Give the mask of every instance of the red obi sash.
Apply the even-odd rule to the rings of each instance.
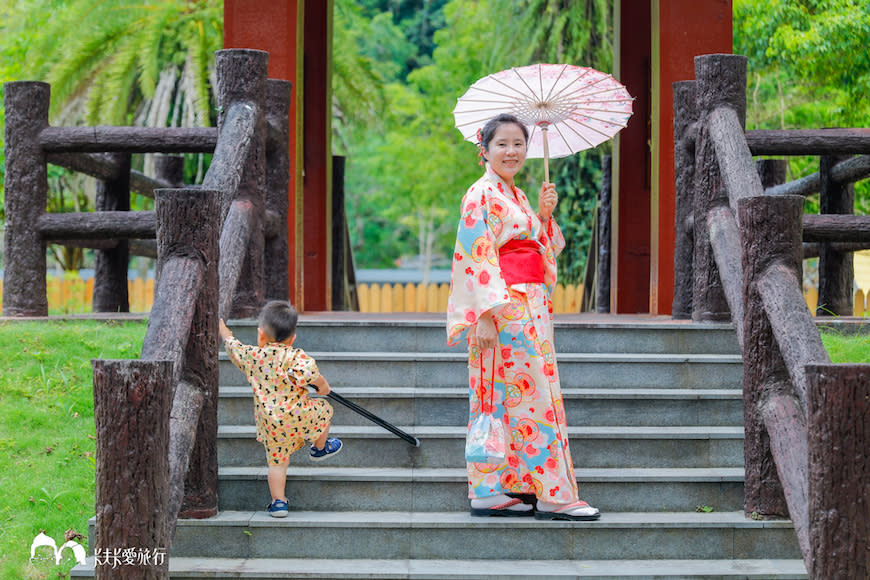
[[[508,285],[524,283],[545,283],[545,264],[540,249],[540,244],[534,240],[526,240],[512,239],[499,248],[499,259],[502,276]]]

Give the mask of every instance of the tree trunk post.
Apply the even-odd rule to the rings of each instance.
[[[250,235],[247,255],[233,296],[230,316],[237,318],[256,317],[264,300],[264,260],[265,244],[264,235],[266,188],[265,162],[266,158],[266,109],[268,52],[246,49],[225,49],[216,52],[216,66],[218,99],[221,109],[218,119],[219,135],[222,131],[226,113],[237,104],[245,103],[255,109],[255,129],[253,139],[235,197],[229,198],[234,192],[222,192],[221,211],[222,222],[226,216],[233,201],[246,201],[252,206]]]
[[[688,137],[689,130],[698,120],[696,81],[681,81],[673,83],[674,101],[674,144],[676,207],[675,215],[674,288],[674,296],[672,304],[672,318],[677,319],[692,319],[694,232],[692,215],[693,209],[694,182],[695,142]]]
[[[764,159],[756,161],[756,166],[762,185],[765,190],[778,185],[784,184],[786,179],[788,164],[787,160],[783,159]]]
[[[183,156],[179,155],[169,155],[159,154],[154,156],[154,166],[156,179],[166,183],[175,188],[180,188],[184,186],[184,170],[185,160]]]
[[[129,243],[127,239],[118,239],[117,244],[114,248],[95,251],[95,274],[92,306],[93,312],[129,312],[128,275],[129,253]],[[127,153],[109,153],[109,157],[119,168],[118,177],[109,181],[97,180],[95,207],[96,211],[130,211],[130,181],[131,155]]]
[[[743,353],[744,442],[745,479],[744,484],[744,510],[747,516],[754,514],[762,516],[786,516],[788,512],[785,497],[772,455],[769,435],[764,424],[763,411],[770,395],[787,393],[791,384],[789,375],[775,338],[772,326],[766,315],[758,287],[759,282],[768,267],[774,264],[782,264],[799,274],[801,265],[801,217],[804,200],[799,196],[755,196],[739,200],[738,208],[742,237],[742,249],[744,321],[734,321],[743,324],[744,347]]]
[[[346,158],[342,156],[333,156],[332,167],[332,230],[331,234],[333,251],[332,256],[332,298],[331,309],[337,311],[349,310],[350,297],[349,276],[348,268],[353,268],[353,263],[347,260],[350,242],[348,238],[347,218],[345,208],[345,172]]]
[[[46,288],[46,260],[45,243],[37,227],[37,221],[45,212],[48,194],[46,155],[39,142],[40,132],[49,126],[48,115],[50,100],[50,85],[40,82],[9,82],[4,84],[6,169],[5,176],[5,253],[3,297],[3,314],[7,316],[48,316]]]
[[[834,365],[807,365],[809,446],[809,509],[812,562],[807,568],[811,579],[839,579],[868,578],[870,569],[870,455],[870,365],[838,364]]]
[[[266,116],[270,138],[266,151],[266,180],[267,184],[266,209],[278,215],[278,230],[276,236],[265,239],[265,296],[267,300],[275,299],[288,300],[290,296],[289,267],[289,256],[292,249],[289,244],[289,198],[290,172],[289,143],[289,118],[292,82],[270,78],[267,82],[267,105]]]
[[[172,362],[166,361],[115,360],[93,360],[94,410],[97,437],[96,454],[96,487],[95,576],[98,580],[125,579],[168,579],[168,561],[169,533],[167,508],[169,495],[168,466],[169,432],[169,412],[171,396]],[[124,559],[125,550],[133,551],[133,563],[127,563]],[[145,555],[147,564],[138,563],[139,557]]]
[[[816,312],[817,316],[853,316],[854,273],[852,253],[839,251],[824,243],[819,246],[819,260],[818,264],[819,282],[818,306]],[[854,184],[839,184],[831,177],[831,170],[836,164],[849,158],[851,156],[821,156],[820,161],[820,214],[854,214]]]
[[[598,216],[598,253],[596,263],[597,268],[596,275],[596,295],[595,300],[597,313],[610,313],[611,271],[611,218],[612,196],[612,158],[609,154],[602,158],[602,185],[599,193]]]
[[[173,385],[174,395],[171,420],[170,465],[173,484],[177,488],[184,479],[184,498],[180,503],[179,517],[203,518],[216,515],[218,506],[217,450],[218,350],[218,277],[220,192],[202,189],[157,189],[155,206],[158,217],[158,272],[170,260],[178,258],[194,258],[202,263],[203,276],[184,349],[183,367],[175,373],[184,388]],[[191,425],[186,424],[198,414],[193,450],[189,446]],[[143,347],[143,355],[159,356],[159,350]]]
[[[727,192],[723,185],[715,150],[706,122],[711,112],[720,106],[727,106],[735,110],[742,126],[745,122],[746,97],[745,95],[747,57],[727,54],[713,54],[694,57],[699,125],[695,149],[695,174],[693,206],[693,233],[694,237],[692,319],[697,322],[724,322],[732,320],[711,245],[707,224],[707,215],[716,206],[730,206]]]

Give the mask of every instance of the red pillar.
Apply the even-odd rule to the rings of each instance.
[[[651,17],[650,0],[622,0],[617,3],[616,18],[617,35],[614,73],[617,79],[624,84],[635,99],[633,116],[625,129],[620,132],[614,144],[614,167],[612,215],[611,313],[644,313],[649,311],[650,235],[650,107],[650,77]]]
[[[694,55],[732,52],[732,5],[731,0],[652,0],[652,81],[653,111],[657,111],[652,120],[651,238],[649,310],[651,314],[671,314],[674,277],[673,261],[675,240],[674,231],[675,209],[673,120],[673,82],[694,79]]]
[[[304,291],[301,303],[305,311],[322,311],[331,309],[331,268],[332,202],[331,123],[332,22],[333,0],[305,0],[304,29],[304,85],[303,97],[304,123],[303,127],[304,161],[304,226]]]
[[[329,234],[331,230],[329,205],[331,188],[330,100],[332,0],[224,0],[224,48],[252,48],[269,52],[269,77],[288,80],[293,83],[290,110],[290,183],[288,193],[290,205],[288,219],[290,300],[301,310],[327,310],[330,304],[330,259]]]

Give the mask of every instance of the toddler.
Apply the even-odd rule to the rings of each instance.
[[[263,443],[267,453],[268,471],[268,483],[272,500],[266,511],[273,517],[287,517],[289,510],[285,494],[286,474],[290,455],[310,441],[309,458],[314,461],[320,461],[338,453],[343,443],[337,438],[328,437],[333,408],[326,400],[309,398],[307,385],[313,385],[319,394],[326,395],[331,391],[327,381],[320,375],[315,361],[300,349],[292,347],[298,315],[290,302],[275,300],[266,304],[259,315],[257,347],[242,344],[220,319],[219,331],[229,358],[246,376],[254,392],[257,440]]]

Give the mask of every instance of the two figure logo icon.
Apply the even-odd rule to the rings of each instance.
[[[55,540],[41,531],[34,539],[30,547],[31,561],[35,559],[37,549],[41,547],[50,547],[53,551],[54,558],[57,565],[61,564],[60,563],[65,549],[70,548],[79,565],[84,565],[86,562],[86,553],[84,548],[78,543],[71,540],[67,541],[58,549]]]

